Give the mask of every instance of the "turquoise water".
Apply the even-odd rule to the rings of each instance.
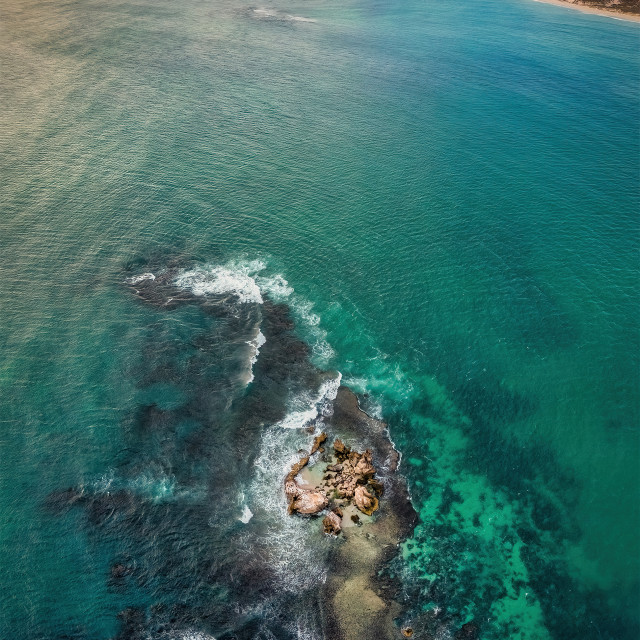
[[[322,557],[282,569],[301,581],[294,608],[269,602],[250,579],[229,582],[256,530],[271,531],[258,510],[254,475],[278,489],[280,466],[262,467],[278,419],[303,407],[320,383],[312,373],[292,374],[298,360],[275,349],[278,319],[248,302],[216,315],[204,303],[176,308],[144,304],[126,278],[192,270],[208,290],[234,278],[291,308],[298,336],[310,345],[312,361],[362,393],[365,406],[388,420],[421,522],[388,570],[401,579],[414,628],[447,634],[474,619],[484,638],[636,638],[640,627],[638,281],[640,66],[638,25],[527,1],[290,3],[254,5],[237,2],[8,2],[0,8],[1,131],[0,320],[0,530],[2,555],[0,629],[1,638],[226,637],[321,637],[312,622],[304,628],[272,613],[303,609],[307,575],[322,576]],[[245,388],[247,347],[261,316],[271,331],[254,367],[255,382]],[[52,496],[71,487],[92,498],[87,509],[49,507]],[[115,562],[134,568],[122,583],[110,573]],[[284,372],[275,376],[260,362],[279,362]],[[246,506],[256,515],[247,525],[237,518]],[[302,349],[288,336],[287,350]]]

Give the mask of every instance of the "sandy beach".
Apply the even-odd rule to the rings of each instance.
[[[635,22],[640,22],[640,15],[636,14],[631,14],[627,12],[621,12],[611,9],[599,8],[563,0],[533,0],[535,1],[578,10],[585,13],[601,15],[611,18]]]

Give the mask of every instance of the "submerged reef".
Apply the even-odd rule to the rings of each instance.
[[[78,478],[76,485],[51,492],[42,504],[47,518],[63,518],[82,532],[104,560],[104,587],[113,600],[101,613],[118,628],[114,640],[197,637],[235,640],[321,638],[332,640],[401,638],[407,623],[400,582],[384,572],[417,522],[404,478],[398,473],[399,455],[389,437],[386,424],[361,411],[355,393],[340,384],[340,373],[320,369],[311,362],[309,345],[296,336],[292,309],[268,291],[282,291],[284,279],[263,277],[259,282],[244,265],[186,268],[181,265],[146,265],[143,275],[122,274],[147,333],[126,374],[134,393],[121,419],[122,450],[103,474]],[[314,438],[309,453],[296,454]]]

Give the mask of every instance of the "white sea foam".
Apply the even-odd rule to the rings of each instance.
[[[293,404],[297,406],[307,405],[305,410],[292,410],[285,420],[265,428],[262,436],[260,452],[254,464],[255,474],[248,491],[248,502],[254,512],[258,514],[262,524],[269,524],[263,541],[269,551],[269,564],[282,576],[282,587],[287,590],[296,591],[318,584],[326,579],[325,542],[321,537],[319,542],[314,526],[319,526],[318,522],[289,517],[284,491],[283,480],[290,468],[300,458],[299,449],[308,449],[312,436],[301,429],[312,421],[329,415],[341,381],[340,373],[325,381],[314,396],[301,396]],[[315,538],[313,544],[309,537]]]
[[[356,393],[365,394],[369,394],[372,390],[371,385],[371,381],[363,377],[348,376],[343,383]],[[368,415],[377,419],[382,420],[383,418],[383,408],[379,401],[377,401],[369,397],[362,407]]]
[[[299,429],[304,427],[317,417],[317,410],[314,406],[304,411],[295,411],[288,413],[284,419],[278,423],[279,427],[287,429]]]
[[[282,13],[276,10],[263,8],[252,9],[255,16],[261,18],[270,18],[279,20],[314,23],[317,21],[314,19]]]
[[[293,293],[293,288],[289,286],[288,282],[281,274],[275,274],[277,275],[267,277],[258,275],[256,278],[256,282],[262,291],[269,294],[272,299],[276,302],[285,302]]]
[[[342,375],[338,372],[337,377],[326,380],[320,387],[318,393],[313,396],[304,395],[295,399],[292,407],[286,417],[275,426],[286,429],[302,429],[318,417],[322,417],[330,415],[332,404],[336,397],[341,381]],[[300,404],[306,407],[303,409],[299,409]]]
[[[195,631],[188,630],[184,631],[180,631],[178,636],[174,636],[175,640],[217,640],[214,636],[208,634],[200,631]]]
[[[320,315],[314,311],[314,304],[300,296],[295,294],[294,290],[282,275],[278,274],[274,276],[267,276],[257,275],[256,281],[262,292],[268,295],[274,302],[285,303],[290,307],[292,313],[302,330],[312,350],[312,358],[315,364],[321,367],[329,367],[331,360],[336,354],[327,339],[327,332],[322,328]]]
[[[283,589],[294,592],[310,587],[325,580],[325,567],[321,545],[311,543],[310,537],[314,534],[312,526],[315,523],[299,518],[292,518],[288,513],[283,484],[283,479],[290,468],[299,458],[298,450],[309,445],[310,435],[298,430],[284,429],[274,425],[266,429],[263,434],[260,453],[255,462],[255,475],[249,489],[249,499],[254,511],[258,514],[264,531],[262,542],[268,551],[269,565],[281,576]]]
[[[296,296],[292,303],[292,307],[294,314],[300,323],[306,330],[311,348],[314,362],[319,366],[324,367],[328,367],[335,354],[327,339],[327,332],[320,326],[321,322],[320,315],[315,312],[313,303]]]
[[[312,359],[317,366],[325,368],[329,367],[335,352],[327,340],[327,333],[321,326],[321,316],[315,312],[313,303],[294,293],[293,289],[282,276],[278,275],[270,278],[258,277],[257,280],[262,290],[270,296],[276,302],[284,302],[288,305],[312,351]]]
[[[265,9],[263,8],[256,8],[258,9],[253,9],[253,13],[260,17],[276,17],[276,13],[274,11]]]
[[[285,15],[286,19],[293,21],[301,22],[314,23],[317,21],[314,19],[299,16]]]
[[[199,296],[205,296],[209,294],[225,295],[233,295],[242,303],[262,304],[264,300],[263,295],[267,295],[275,302],[288,304],[294,317],[301,328],[301,332],[311,347],[313,363],[320,367],[329,368],[335,353],[327,339],[327,333],[321,326],[321,317],[315,312],[313,303],[296,294],[285,278],[280,274],[266,275],[262,273],[266,268],[265,262],[261,260],[241,261],[235,260],[222,265],[207,265],[180,272],[174,281],[176,286],[186,289]]]
[[[128,483],[133,491],[148,498],[151,502],[158,503],[164,501],[173,499],[175,492],[176,485],[175,478],[167,476],[163,474],[157,474],[150,471],[139,474]]]
[[[258,330],[257,335],[251,340],[246,342],[254,349],[252,356],[250,360],[250,373],[248,383],[252,382],[254,379],[253,370],[253,366],[257,362],[259,354],[260,348],[266,343],[266,339],[260,330]]]
[[[156,276],[152,273],[148,272],[139,275],[130,277],[125,280],[128,284],[137,284],[146,280],[152,280],[152,281],[156,279]]]
[[[115,470],[111,469],[109,471],[99,476],[99,477],[89,484],[91,490],[96,493],[106,493],[116,488],[115,485],[116,479]]]
[[[250,521],[254,514],[253,513],[249,508],[249,507],[245,505],[243,509],[243,511],[239,519],[242,523],[246,524]]]
[[[260,289],[256,282],[254,276],[267,266],[262,262],[257,260],[248,262],[231,262],[226,265],[210,265],[203,267],[199,267],[181,272],[174,282],[178,287],[186,289],[199,296],[205,296],[209,294],[228,294],[236,296],[241,303],[253,303],[262,304],[263,300]]]

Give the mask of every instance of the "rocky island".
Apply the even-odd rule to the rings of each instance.
[[[284,479],[284,488],[290,515],[307,517],[322,516],[322,532],[337,539],[330,559],[331,567],[324,589],[327,606],[325,625],[329,637],[339,640],[352,640],[366,638],[396,638],[409,637],[409,621],[403,619],[403,611],[394,581],[380,576],[380,571],[397,551],[397,546],[411,531],[417,519],[410,501],[404,478],[398,473],[399,455],[389,437],[386,424],[366,414],[360,409],[356,395],[346,387],[341,387],[333,404],[333,414],[325,419],[322,432],[316,435],[309,450],[292,467]]]
[[[330,512],[324,517],[323,524],[325,533],[335,535],[339,534],[342,528],[342,520],[347,509],[353,511],[354,507],[364,515],[371,516],[379,507],[378,497],[382,495],[383,485],[374,478],[376,471],[372,463],[372,452],[368,449],[363,453],[354,452],[337,438],[333,445],[334,456],[328,457],[322,444],[327,440],[327,434],[323,431],[314,441],[310,453],[293,466],[285,480],[285,493],[289,502],[289,514],[298,513],[302,515],[315,515],[328,508]],[[318,464],[323,477],[314,485],[311,474],[314,470],[309,470],[306,479],[302,474],[307,469],[310,459],[317,452],[325,454],[322,458],[323,462]],[[358,513],[349,513],[351,520],[357,524],[361,523]]]

